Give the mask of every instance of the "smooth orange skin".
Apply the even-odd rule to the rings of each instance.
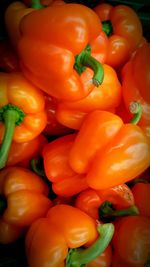
[[[69,102],[62,101],[58,103],[58,110],[60,108],[68,108],[72,110],[76,110],[82,112],[90,112],[96,110],[96,109],[105,110],[111,109],[116,107],[120,104],[121,100],[122,92],[121,85],[118,79],[116,71],[111,67],[108,65],[104,64],[103,66],[104,70],[104,79],[101,85],[97,87],[95,86],[93,90],[91,91],[89,95],[79,101]]]
[[[103,21],[110,20],[112,24],[113,30],[113,31],[112,35],[108,38],[109,40],[109,48],[106,63],[116,68],[123,66],[123,64],[125,64],[129,58],[131,54],[138,46],[142,38],[142,25],[136,13],[133,9],[128,6],[124,5],[118,5],[114,7],[109,4],[102,3],[95,7],[94,10],[96,12],[102,22]]]
[[[115,238],[113,244],[114,248],[116,252],[122,259],[123,260],[128,263],[137,266],[146,264],[146,263],[148,259],[150,248],[150,220],[148,217],[140,216],[127,216],[127,217],[120,220],[118,229],[117,227],[116,229]]]
[[[101,255],[91,262],[92,263],[87,264],[87,267],[109,267],[111,266],[112,258],[112,250],[110,244]]]
[[[121,184],[123,185],[116,186],[105,190],[96,190],[89,188],[81,192],[76,198],[75,202],[75,206],[85,212],[93,218],[98,220],[99,218],[99,213],[98,211],[101,205],[104,201],[108,201],[112,203],[114,207],[118,210],[127,208],[133,205],[134,205],[134,198],[132,192],[129,187],[125,184]]]
[[[27,169],[16,167],[10,167],[1,171],[0,174],[1,179],[0,186],[0,193],[6,197],[7,201],[7,207],[4,212],[2,218],[8,223],[21,227],[29,226],[33,221],[45,215],[47,211],[52,205],[52,201],[47,198],[48,192],[48,187],[39,176]]]
[[[88,214],[90,216],[94,219],[98,220],[99,218],[98,210],[103,201],[96,190],[90,189],[88,188],[80,193],[77,197],[75,201],[75,207],[76,207],[81,210]]]
[[[93,89],[94,85],[88,81],[92,79],[91,71],[89,80],[89,71],[88,67],[80,77],[73,68],[75,61],[75,55],[79,54],[84,48],[100,35],[101,31],[101,25],[97,15],[90,9],[83,5],[75,4],[66,4],[64,5],[54,5],[31,13],[22,19],[20,25],[22,36],[19,42],[18,51],[20,56],[22,69],[26,77],[36,85],[50,95],[59,99],[70,100],[72,101],[80,99],[84,97]],[[95,45],[95,53],[97,54],[96,43]]]
[[[45,107],[47,114],[47,124],[44,130],[42,131],[47,135],[59,135],[57,136],[68,134],[66,133],[70,133],[71,129],[67,127],[60,123],[59,122],[57,119],[56,114],[57,103],[58,101],[54,98],[53,98],[49,95],[45,95]]]
[[[0,63],[0,67],[1,71],[4,71],[9,73],[12,72],[18,71],[20,70],[19,61],[16,54],[13,50],[9,42],[7,41],[9,40],[1,40],[0,43],[0,59],[1,57]]]
[[[133,179],[139,175],[143,172],[149,167],[150,163],[150,147],[147,139],[140,127],[136,125],[124,124],[118,132],[105,148],[98,151],[97,155],[95,156],[87,175],[87,182],[91,188],[102,190],[124,183]]]
[[[24,228],[8,223],[1,218],[0,219],[0,244],[9,244],[15,242],[24,232]]]
[[[57,205],[50,209],[46,218],[39,219],[32,224],[26,236],[26,251],[28,263],[29,267],[45,267],[47,263],[52,267],[65,267],[65,260],[67,256],[68,252],[68,248],[77,248],[83,245],[93,242],[97,237],[97,233],[95,221],[90,217],[86,214],[74,207],[67,205]]]
[[[65,197],[69,197],[74,196],[78,194],[89,187],[88,186],[85,176],[86,175],[80,174],[75,174],[74,176],[62,179],[61,180],[57,182],[52,184],[52,188],[55,194],[57,194],[59,196]]]
[[[89,171],[91,163],[95,156],[98,151],[99,150],[103,150],[104,148],[116,134],[119,130],[123,124],[123,122],[120,117],[119,117],[112,113],[105,111],[96,110],[88,114],[85,119],[82,125],[81,126],[80,131],[78,132],[72,147],[70,151],[69,157],[69,161],[70,165],[75,172],[80,173],[86,173]]]
[[[15,49],[16,50],[17,50],[17,46],[20,38],[21,37],[20,26],[20,22],[23,17],[33,11],[35,9],[29,8],[27,8],[25,4],[24,6],[24,3],[17,1],[12,3],[7,7],[5,14],[5,24],[7,31],[9,37],[12,44]]]
[[[42,135],[39,135],[34,139],[28,142],[22,143],[18,143],[12,142],[6,166],[10,166],[18,164],[20,165],[21,163],[26,161],[27,164],[28,162],[27,166],[29,166],[29,162],[32,158],[36,157],[41,153],[42,149],[48,141],[47,140],[45,136],[41,134]]]
[[[0,95],[0,108],[10,103],[20,108],[26,115],[23,121],[20,125],[15,127],[13,138],[13,142],[14,141],[18,143],[27,142],[35,138],[42,132],[46,125],[47,121],[47,117],[45,109],[45,103],[44,96],[42,92],[27,81],[21,73],[10,73],[12,74],[0,73],[1,90]],[[0,139],[1,141],[4,133],[4,124],[0,121]]]
[[[143,267],[146,265],[140,264],[132,264],[125,261],[116,253],[114,251],[112,261],[112,267],[121,267],[119,266],[124,267]]]
[[[94,242],[98,235],[96,228],[96,224],[95,220],[85,213],[77,208],[69,205],[61,204],[62,205],[57,205],[52,207],[47,213],[47,217],[50,223],[56,227],[65,238],[67,243],[68,247],[72,248],[76,248],[81,246],[84,245],[89,245],[93,242]]]
[[[150,50],[150,43],[148,43],[143,45],[143,46],[139,48],[129,63],[127,63],[123,69],[122,74],[122,80],[123,98],[125,102],[127,108],[132,101],[136,101],[140,103],[142,107],[142,115],[140,120],[139,123],[141,126],[149,126],[150,124],[150,95],[149,91],[150,83],[149,79],[150,67],[150,62],[149,58]]]
[[[148,202],[149,204],[150,198],[150,184],[140,183],[138,183],[133,186],[132,191],[135,201],[135,203],[139,210],[141,215],[150,217],[150,208]]]
[[[73,171],[69,165],[68,160],[68,154],[75,138],[75,134],[71,134],[61,137],[60,137],[53,141],[47,144],[44,148],[42,153],[44,162],[44,168],[47,178],[51,181],[56,183],[57,182],[62,181],[62,179],[64,179],[75,176],[76,173]]]

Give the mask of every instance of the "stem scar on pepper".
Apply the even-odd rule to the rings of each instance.
[[[74,68],[80,76],[83,73],[86,68],[87,67],[88,67],[94,71],[94,74],[92,80],[93,84],[97,87],[101,84],[102,84],[104,77],[104,70],[102,64],[93,57],[91,55],[91,46],[89,45],[87,45],[85,49],[79,54],[75,56],[75,61]]]
[[[138,124],[139,120],[140,121],[142,113],[142,107],[140,103],[135,101],[133,102],[131,102],[129,106],[129,110],[133,115],[134,113],[134,115],[130,121],[131,124]]]
[[[114,225],[111,223],[107,223],[105,224],[99,225],[97,226],[97,230],[100,235],[96,241],[89,247],[85,249],[84,248],[74,249],[70,249],[66,259],[66,267],[83,267],[85,266],[97,257],[101,255],[107,247],[109,244],[113,236],[114,232]]]
[[[0,169],[2,169],[6,164],[9,152],[11,145],[14,132],[16,126],[20,125],[23,121],[25,116],[24,112],[19,108],[18,107],[11,104],[8,104],[0,108],[0,121],[4,122],[5,126],[5,130],[2,142],[0,149]]]

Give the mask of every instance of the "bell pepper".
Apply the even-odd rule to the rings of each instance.
[[[8,72],[8,73],[11,72],[19,71],[20,70],[19,63],[17,56],[13,50],[11,46],[8,41],[9,40],[0,40],[0,67],[1,71]]]
[[[48,141],[44,135],[41,134],[32,140],[28,142],[20,143],[12,142],[10,149],[8,158],[6,166],[18,165],[24,167],[29,167],[29,163],[31,159],[36,157],[40,155],[38,154],[41,154],[43,148]]]
[[[90,189],[87,189],[83,191],[76,197],[75,202],[75,206],[85,212],[93,218],[101,221],[110,220],[114,219],[118,217],[130,215],[135,215],[139,214],[138,208],[135,206],[134,199],[132,192],[127,185],[123,184],[122,185],[116,186],[103,191]]]
[[[19,27],[21,19],[26,15],[34,10],[33,8],[27,8],[27,7],[24,3],[17,1],[16,2],[12,2],[7,8],[5,12],[5,24],[7,32],[8,35],[11,42],[11,43],[16,51],[17,51],[17,47],[18,43],[19,40],[21,35]]]
[[[73,171],[69,165],[68,160],[68,155],[76,134],[72,134],[61,137],[60,137],[46,145],[45,146],[42,153],[43,157],[44,165],[44,169],[46,176],[52,183],[52,188],[55,193],[60,196],[67,197],[73,196],[74,195],[80,192],[88,187],[85,177],[85,175],[79,174]]]
[[[14,242],[20,238],[25,232],[26,228],[20,227],[13,224],[11,224],[5,221],[1,218],[0,219],[0,244],[9,244]]]
[[[108,46],[108,52],[106,60],[106,63],[116,68],[123,66],[129,59],[132,53],[137,47],[141,40],[143,32],[142,31],[142,25],[140,20],[138,16],[134,10],[130,7],[125,5],[119,5],[113,6],[107,3],[101,3],[94,8],[94,10],[99,17],[103,25],[103,30],[108,36],[109,41]]]
[[[0,209],[1,219],[8,224],[16,226],[23,229],[28,227],[32,222],[39,218],[44,216],[49,208],[52,206],[52,201],[47,197],[48,193],[48,188],[44,181],[38,176],[32,172],[27,169],[23,168],[15,167],[6,168],[0,172]],[[3,240],[8,239],[7,235],[10,232],[6,230],[3,234]]]
[[[24,74],[31,82],[51,96],[69,101],[79,100],[87,95],[91,92],[95,85],[98,86],[102,83],[104,73],[102,65],[92,54],[92,44],[95,40],[99,43],[97,39],[101,33],[101,25],[98,17],[94,11],[85,6],[77,4],[66,4],[64,5],[58,5],[50,6],[32,12],[23,18],[20,23],[20,29],[22,34],[18,44],[18,51],[20,58],[22,70]],[[97,45],[93,52],[98,54]]]
[[[129,103],[133,101],[136,101],[140,103],[142,107],[142,114],[141,118],[139,122],[139,125],[144,126],[150,126],[150,96],[149,92],[150,84],[149,76],[150,70],[150,56],[149,58],[150,50],[150,43],[148,43],[139,48],[131,60],[127,63],[123,69],[122,74],[122,82],[123,98],[127,109],[128,109]]]
[[[28,142],[38,136],[42,132],[46,125],[47,119],[46,112],[44,108],[45,103],[44,96],[42,92],[27,81],[21,73],[13,73],[9,74],[1,73],[0,76],[1,89],[0,96],[0,139],[2,142],[0,149],[0,168],[3,168],[6,164],[12,140],[18,143]]]
[[[112,238],[114,232],[114,228],[113,224],[96,225],[95,221],[89,216],[83,212],[74,207],[67,205],[62,205],[53,206],[48,212],[47,217],[38,220],[32,224],[27,234],[26,239],[26,251],[28,262],[29,267],[43,267],[47,265],[58,267],[83,266],[89,263],[103,252],[109,244]],[[87,246],[85,248],[83,246]]]
[[[127,264],[130,264],[134,266],[148,266],[150,249],[150,219],[147,217],[137,215],[139,216],[129,216],[124,218],[118,219],[118,221],[115,228],[115,233],[113,239],[113,245],[115,253],[117,253],[123,261],[127,262]]]
[[[45,94],[45,107],[47,114],[47,124],[44,130],[43,131],[44,134],[49,135],[57,136],[68,134],[71,132],[71,129],[67,127],[60,123],[59,122],[56,117],[56,111],[57,103],[58,101],[54,98],[53,98],[49,95]]]
[[[121,267],[119,266],[124,267],[145,267],[145,264],[137,264],[139,265],[135,264],[137,265],[128,262],[124,260],[115,252],[114,253],[112,259],[112,267]]]
[[[119,81],[116,73],[114,69],[108,65],[104,64],[103,66],[104,70],[104,79],[101,85],[97,87],[93,87],[95,88],[89,93],[89,95],[80,100],[72,102],[59,101],[57,105],[56,113],[56,117],[59,121],[60,122],[65,125],[69,124],[69,115],[74,118],[71,120],[73,121],[79,118],[79,122],[80,122],[82,117],[86,114],[90,112],[98,109],[101,110],[108,110],[115,109],[121,102],[122,92],[121,85]],[[78,125],[77,126],[81,124],[82,123],[75,124],[75,126]],[[73,128],[78,129],[77,127]],[[70,125],[72,126],[71,122]],[[67,113],[68,110],[68,115]]]
[[[132,188],[132,192],[135,200],[135,202],[139,210],[141,215],[145,216],[150,217],[150,208],[148,204],[150,199],[150,184],[145,182],[146,183],[139,182],[135,184]]]
[[[141,109],[139,105],[134,103],[132,107],[137,113],[131,121],[130,123],[124,124],[121,119],[117,115],[102,111],[95,111],[88,114],[81,127],[70,150],[69,161],[71,168],[78,173],[87,173],[86,177],[89,187],[100,190],[106,189],[126,182],[131,180],[146,170],[150,165],[150,148],[148,140],[140,127],[136,123],[140,120]]]

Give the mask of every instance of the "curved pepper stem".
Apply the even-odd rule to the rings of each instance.
[[[40,0],[32,0],[31,3],[31,7],[35,9],[41,9],[45,7],[42,5]]]
[[[74,249],[70,249],[66,261],[66,267],[82,267],[89,263],[97,257],[101,255],[107,247],[109,244],[113,236],[114,232],[114,225],[111,223],[107,223],[109,224],[98,225],[97,230],[100,235],[96,241],[89,247],[85,249],[84,248]]]
[[[40,176],[45,177],[45,174],[44,169],[39,167],[38,165],[39,161],[38,160],[33,158],[32,160],[31,158],[30,164],[31,168],[36,174]]]
[[[142,114],[142,107],[140,103],[138,102],[131,102],[129,106],[129,111],[133,114],[134,114],[131,120],[130,121],[131,124],[138,124],[139,120],[140,121]]]
[[[106,34],[108,36],[112,35],[113,31],[113,29],[111,21],[107,20],[105,21],[103,21],[102,24],[102,29]]]
[[[91,49],[90,45],[86,45],[88,46],[79,54],[75,57],[75,62],[74,67],[78,74],[82,74],[83,71],[88,67],[94,71],[94,74],[92,80],[94,85],[98,87],[103,81],[104,77],[104,70],[102,64],[95,59],[95,58],[91,56]]]
[[[24,112],[19,108],[10,104],[9,104],[7,105],[6,105],[0,109],[0,121],[3,121],[5,125],[5,130],[4,135],[0,149],[0,169],[2,169],[6,164],[9,152],[11,145],[15,127],[17,126],[15,125],[20,125],[22,122],[25,116]]]
[[[2,195],[0,195],[0,214],[1,216],[7,207],[7,202],[6,198]]]
[[[130,215],[134,216],[135,215],[139,215],[139,211],[137,207],[134,205],[133,205],[128,208],[120,210],[115,210],[115,209],[112,204],[111,202],[107,201],[103,202],[99,209],[99,216],[100,220],[105,221],[103,222],[107,222],[111,220],[112,220],[117,217],[129,216]]]

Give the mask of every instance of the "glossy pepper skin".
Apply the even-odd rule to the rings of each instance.
[[[68,160],[68,156],[76,134],[72,134],[61,137],[60,137],[46,145],[45,146],[42,153],[44,162],[44,167],[45,173],[47,177],[52,183],[52,188],[55,193],[60,196],[67,197],[73,196],[74,195],[80,192],[88,187],[85,177],[85,175],[79,174],[73,171],[69,164]]]
[[[38,136],[42,132],[46,125],[47,121],[47,117],[45,109],[45,101],[44,96],[42,92],[27,81],[21,73],[12,73],[10,74],[0,73],[1,90],[0,107],[0,139],[2,143],[0,149],[0,168],[4,167],[6,164],[12,140],[18,143],[28,142]]]
[[[103,30],[107,33],[109,41],[108,48],[108,52],[106,62],[107,64],[112,66],[116,68],[123,66],[128,60],[132,53],[138,46],[141,40],[142,36],[142,25],[138,16],[134,10],[128,6],[124,5],[118,5],[114,7],[111,5],[107,3],[102,3],[95,7],[94,10],[98,15],[103,25]]]
[[[115,251],[123,261],[127,262],[129,264],[137,266],[144,266],[148,263],[150,250],[150,220],[148,217],[142,216],[127,216],[129,217],[119,219],[116,226],[115,230],[115,234],[113,240],[113,246]]]
[[[150,43],[148,43],[143,45],[143,46],[139,48],[131,60],[127,63],[123,69],[122,74],[122,82],[123,98],[127,109],[128,107],[130,102],[135,101],[139,102],[141,104],[142,108],[142,115],[140,120],[139,123],[141,126],[149,126],[150,124],[150,96],[149,92],[150,84],[149,76],[150,70],[150,56],[149,58],[150,50]]]
[[[17,165],[24,167],[24,166],[29,167],[30,164],[29,163],[31,159],[36,157],[40,155],[45,144],[48,143],[48,142],[45,136],[41,134],[32,140],[27,142],[21,143],[12,142],[8,157],[7,164],[5,165],[10,166]]]
[[[32,172],[27,169],[23,168],[15,167],[6,168],[0,172],[0,180],[1,212],[0,210],[1,215],[1,219],[4,223],[12,225],[17,227],[21,229],[27,228],[32,222],[41,217],[45,215],[47,211],[52,205],[52,201],[47,197],[48,193],[48,188],[44,181],[38,176]],[[10,232],[5,230],[1,238],[5,244],[5,237],[7,243],[7,235]]]
[[[150,217],[150,208],[148,204],[150,199],[150,185],[149,183],[139,182],[140,183],[136,183],[132,188],[132,191],[135,201],[136,204],[139,209],[141,215],[145,216]]]
[[[0,63],[0,67],[1,71],[8,72],[8,73],[13,72],[19,71],[20,69],[19,62],[17,56],[13,50],[9,42],[7,41],[9,40],[1,40],[0,43],[0,59],[1,57]]]
[[[84,97],[94,88],[94,84],[99,85],[103,79],[103,69],[100,63],[89,54],[93,52],[91,43],[98,38],[101,32],[101,25],[97,16],[94,11],[82,5],[76,4],[67,4],[62,5],[51,6],[30,13],[21,20],[20,27],[22,35],[18,45],[18,50],[21,62],[23,72],[28,79],[34,84],[52,96],[61,99],[72,101],[80,99]],[[94,73],[92,72],[90,68],[94,69]],[[84,66],[89,66],[85,70]]]
[[[33,223],[28,232],[26,238],[26,250],[29,267],[44,267],[47,263],[52,267],[57,267],[82,266],[89,263],[99,255],[103,252],[108,245],[112,237],[114,230],[113,224],[101,225],[99,226],[101,229],[100,237],[98,237],[98,233],[95,221],[89,216],[83,212],[74,207],[67,205],[62,205],[53,206],[49,211],[46,218],[40,219]],[[83,246],[88,246],[88,248],[81,250],[77,248]],[[91,243],[95,244],[94,251],[93,251]],[[102,239],[107,236],[107,241]],[[105,229],[105,234],[102,229],[102,228]],[[68,249],[72,249],[68,252]]]
[[[69,162],[72,169],[78,173],[87,173],[86,179],[89,186],[94,189],[103,190],[126,182],[138,176],[148,168],[150,164],[150,148],[148,140],[140,127],[134,124],[129,123],[124,125],[121,118],[114,114],[105,111],[95,111],[88,114],[77,135],[70,151]]]

